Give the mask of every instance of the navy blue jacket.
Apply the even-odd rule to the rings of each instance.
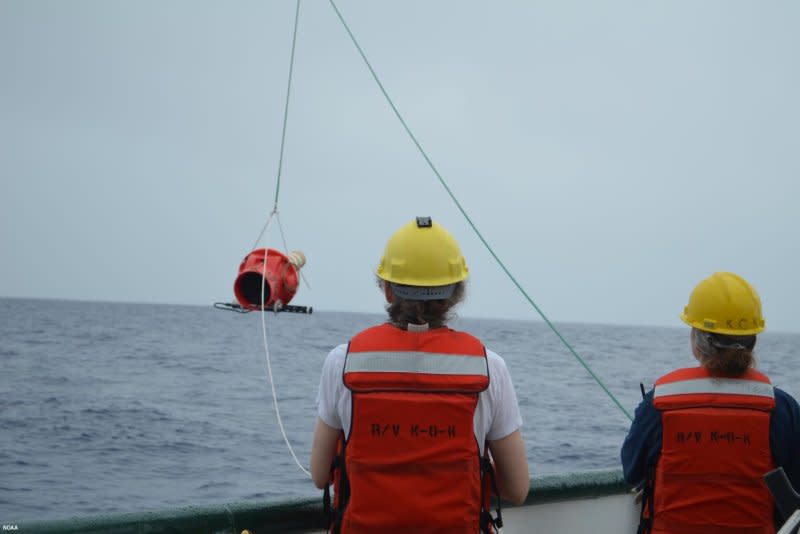
[[[636,485],[643,481],[650,466],[654,466],[660,455],[662,443],[662,423],[661,414],[653,405],[653,390],[651,390],[636,409],[634,419],[621,450],[624,479],[629,484]],[[771,415],[770,424],[770,446],[776,467],[782,467],[795,489],[800,491],[800,407],[793,397],[778,388],[774,388],[776,406]]]

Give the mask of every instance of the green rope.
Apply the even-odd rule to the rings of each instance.
[[[274,203],[276,209],[277,209],[280,187],[285,140],[292,81],[295,53],[297,32],[299,17],[300,6],[301,0],[297,0],[296,7],[290,62],[284,113],[281,140],[277,179]]]
[[[275,193],[273,210],[271,211],[270,216],[262,228],[251,249],[255,249],[263,236],[269,225],[272,215],[276,214],[278,210],[278,203],[282,170],[288,114],[292,82],[296,43],[297,32],[299,17],[300,4],[301,0],[297,0],[296,6],[293,35],[288,78],[283,120],[280,149]]]
[[[480,240],[508,277],[571,353],[624,414],[631,420],[633,419],[629,412],[625,409],[619,401],[568,342],[523,288],[500,259],[477,228],[434,165],[429,157],[412,132],[391,99],[366,56],[333,0],[329,1],[336,14],[362,58],[383,95],[407,133],[439,181]]]

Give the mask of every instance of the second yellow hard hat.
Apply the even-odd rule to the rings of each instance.
[[[761,303],[758,293],[745,279],[731,272],[716,272],[698,284],[692,292],[681,318],[686,324],[703,331],[728,335],[742,336],[758,334],[765,329],[765,321],[762,314]]]

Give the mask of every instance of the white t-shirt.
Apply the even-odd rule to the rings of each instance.
[[[522,426],[522,421],[516,396],[509,372],[503,359],[494,352],[487,350],[487,356],[489,372],[489,387],[480,394],[474,417],[474,432],[482,453],[485,440],[496,440],[506,437]],[[343,385],[343,373],[348,344],[342,344],[333,349],[324,360],[317,401],[318,417],[331,428],[344,429],[347,434],[350,430],[351,408],[351,392]]]

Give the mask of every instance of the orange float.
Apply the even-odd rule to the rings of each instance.
[[[242,260],[234,285],[234,295],[238,303],[216,303],[215,306],[222,309],[231,309],[244,312],[265,310],[304,313],[311,313],[311,307],[289,306],[298,289],[300,277],[300,269],[305,265],[306,259],[301,251],[292,251],[288,256],[277,250],[270,248],[260,248],[252,251]]]

